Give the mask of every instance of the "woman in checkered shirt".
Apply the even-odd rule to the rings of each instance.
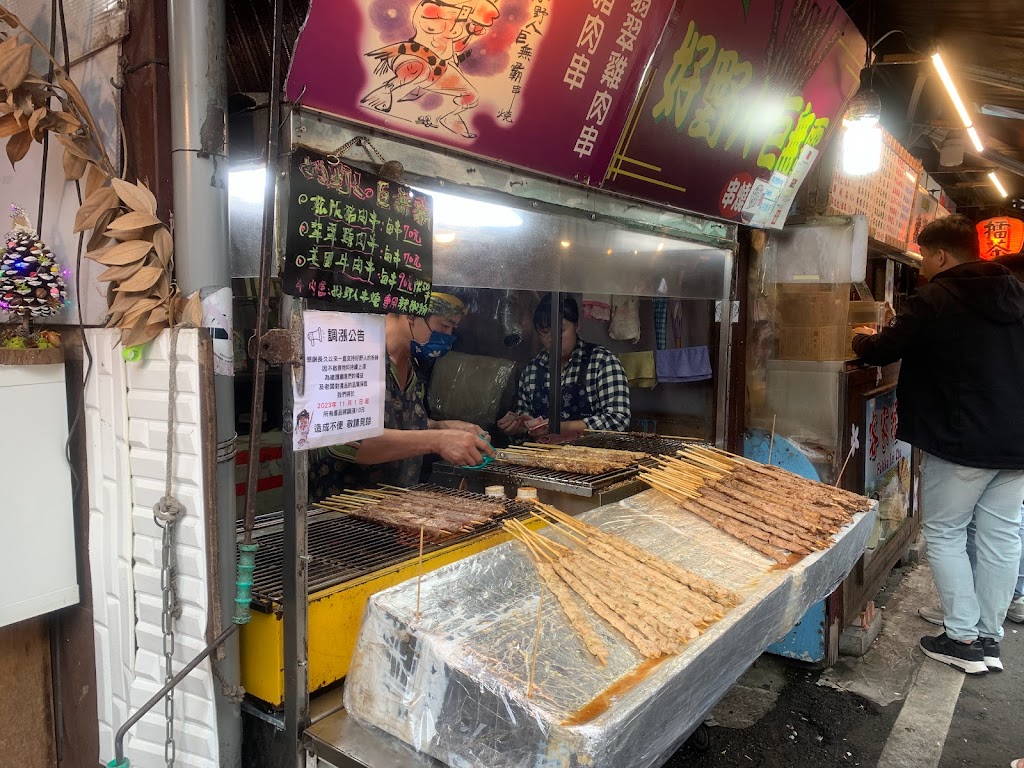
[[[561,415],[563,432],[594,430],[627,431],[631,420],[630,397],[627,376],[617,357],[606,348],[582,340],[578,335],[580,318],[578,303],[572,296],[563,296],[560,302],[561,330]],[[551,295],[547,293],[534,312],[533,323],[545,349],[528,364],[520,377],[515,414],[508,414],[498,422],[498,427],[509,436],[527,434],[535,438],[548,433],[546,420],[529,429],[526,422],[536,418],[546,418],[549,413],[549,364],[551,341]]]

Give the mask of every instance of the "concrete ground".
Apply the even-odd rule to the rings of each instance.
[[[942,632],[916,615],[919,606],[939,604],[927,562],[895,571],[876,601],[883,614],[883,631],[864,657],[843,657],[835,667],[824,671],[769,655],[763,656],[740,680],[712,713],[709,744],[705,751],[698,751],[692,740],[666,764],[672,768],[706,767],[819,768],[858,766],[885,768],[1006,768],[1012,759],[1024,757],[1024,626],[1007,621],[1001,651],[1006,671],[971,677],[925,657],[917,645],[922,635]]]

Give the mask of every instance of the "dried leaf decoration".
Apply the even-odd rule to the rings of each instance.
[[[76,216],[74,230],[76,234],[83,231],[95,228],[98,218],[108,210],[117,206],[119,201],[117,195],[111,187],[102,187],[85,199]]]
[[[6,151],[12,167],[26,156],[32,144],[32,137],[28,130],[13,135],[7,143]]]
[[[13,90],[19,87],[28,76],[31,63],[32,48],[30,44],[18,45],[16,38],[9,38],[15,40],[15,44],[9,49],[2,51],[0,58],[0,86],[8,90]]]
[[[88,165],[87,161],[79,156],[70,152],[64,152],[63,165],[65,180],[70,181],[80,180],[85,173]]]
[[[150,226],[161,224],[160,220],[150,213],[144,212],[134,211],[118,218],[109,224],[109,229],[115,231],[124,230],[141,229]]]
[[[162,267],[148,266],[141,269],[126,281],[120,284],[115,288],[118,292],[129,291],[146,291],[155,286],[164,273]]]
[[[153,239],[154,248],[159,259],[164,268],[170,270],[172,261],[173,249],[173,240],[169,231],[164,227],[160,227],[154,232]]]
[[[141,261],[134,264],[130,264],[123,266],[111,266],[103,272],[97,277],[97,282],[118,282],[126,280],[139,271],[142,267]]]
[[[133,240],[115,246],[95,260],[107,266],[123,265],[141,261],[152,249],[152,243],[144,240]]]
[[[6,7],[0,3],[0,139],[13,166],[25,157],[34,142],[51,135],[63,150],[62,164],[66,181],[82,182],[84,198],[75,217],[74,232],[88,234],[88,259],[104,266],[96,281],[107,284],[108,327],[118,327],[124,344],[145,344],[177,320],[201,325],[202,310],[197,293],[187,300],[181,296],[170,275],[173,262],[173,238],[167,226],[157,217],[157,199],[145,183],[118,178],[86,99],[64,68],[52,57],[46,45]],[[31,71],[33,51],[49,60],[54,74],[53,82]]]
[[[155,197],[150,190],[141,184],[131,184],[120,179],[113,179],[112,184],[114,189],[121,200],[126,205],[133,211],[147,213],[154,218],[154,223],[160,223],[155,217],[157,205]]]

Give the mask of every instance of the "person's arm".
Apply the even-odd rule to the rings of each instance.
[[[592,382],[588,379],[588,392],[594,411],[594,415],[583,418],[582,423],[589,430],[628,431],[631,415],[630,394],[627,376],[619,360],[613,355],[607,352],[601,355],[600,368],[596,380]],[[564,427],[569,428],[574,422],[568,422]]]
[[[486,439],[489,437],[488,432],[477,424],[459,420],[442,420],[438,421],[432,419],[428,421],[428,428],[432,430],[456,430],[465,432]]]
[[[385,429],[383,435],[359,441],[351,458],[359,465],[380,464],[435,453],[441,456],[443,460],[453,464],[475,466],[481,462],[483,454],[493,455],[493,450],[485,441],[466,431],[446,429],[406,430]]]
[[[507,414],[497,422],[498,428],[507,435],[514,436],[523,434],[527,431],[524,424],[525,420],[531,416],[531,411],[533,396],[537,385],[538,365],[532,360],[520,375],[517,390],[515,413],[511,415]]]
[[[857,334],[852,341],[853,350],[861,361],[870,365],[886,365],[900,360],[908,353],[919,348],[925,331],[934,320],[935,314],[931,304],[919,293],[909,298],[903,311],[895,317],[892,323],[874,335]]]

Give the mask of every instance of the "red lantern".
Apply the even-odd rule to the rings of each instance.
[[[997,217],[978,222],[977,229],[981,259],[990,260],[1007,255],[1020,253],[1024,244],[1024,221],[1015,218],[1005,217]]]

